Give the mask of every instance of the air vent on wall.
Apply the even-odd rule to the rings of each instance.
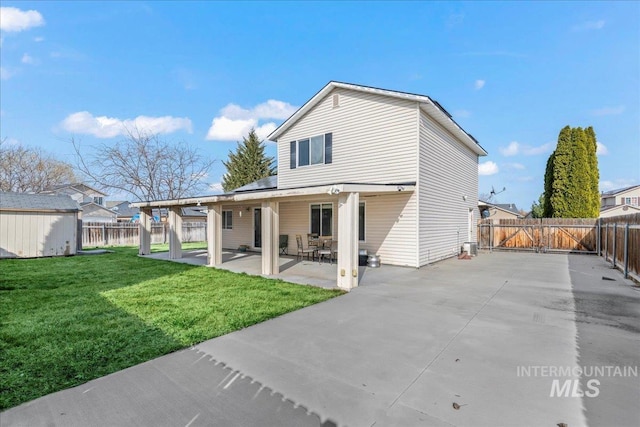
[[[339,107],[339,94],[334,94],[333,97],[333,108],[335,108]]]

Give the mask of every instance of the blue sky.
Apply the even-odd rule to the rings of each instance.
[[[265,135],[331,80],[428,95],[441,103],[461,126],[475,137],[490,154],[480,160],[480,194],[507,188],[497,199],[528,210],[542,191],[545,164],[562,126],[593,126],[598,137],[601,191],[640,183],[640,2],[302,2],[3,2],[1,22],[0,136],[10,143],[40,147],[72,162],[71,137],[79,139],[84,150],[101,143],[112,144],[122,138],[123,125],[143,127],[161,133],[170,141],[185,140],[218,161],[206,180],[215,191],[225,170],[222,162],[251,125]],[[275,156],[275,145],[269,144],[266,151]]]

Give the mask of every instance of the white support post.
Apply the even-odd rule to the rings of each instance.
[[[151,224],[152,212],[151,208],[141,208],[139,218],[139,255],[150,255],[151,237]]]
[[[348,290],[358,286],[358,223],[359,193],[347,193],[339,195],[338,202],[338,251],[337,274],[337,283],[340,288]]]
[[[262,230],[262,275],[274,275],[279,273],[279,202],[268,201],[262,203],[262,211],[261,209],[262,222],[261,226]]]
[[[207,236],[208,258],[208,266],[219,266],[222,262],[222,206],[218,204],[216,205],[209,205],[207,215]]]
[[[169,210],[169,259],[178,259],[182,258],[182,223],[181,208],[173,206]]]

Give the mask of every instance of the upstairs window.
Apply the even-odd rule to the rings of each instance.
[[[96,197],[93,197],[93,202],[97,204],[102,206],[103,204],[103,197],[98,196],[94,196]]]
[[[312,137],[290,142],[290,168],[293,169],[306,166],[320,164],[328,164],[332,163],[332,133]]]

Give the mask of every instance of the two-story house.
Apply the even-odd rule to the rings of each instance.
[[[105,222],[107,223],[116,222],[117,214],[106,207],[104,199],[106,194],[83,183],[70,183],[52,187],[43,192],[43,194],[65,195],[70,197],[78,203],[82,209],[81,216],[84,222]]]
[[[603,218],[615,216],[640,213],[640,185],[636,185],[601,193],[601,206],[600,217]]]
[[[358,284],[358,249],[365,249],[380,256],[383,263],[417,268],[457,254],[463,242],[476,241],[476,224],[478,217],[478,158],[487,154],[474,138],[463,130],[437,102],[426,96],[331,81],[273,132],[267,139],[277,142],[278,175],[245,186],[227,194],[178,200],[141,202],[133,205],[141,208],[141,254],[149,254],[149,220],[152,208],[167,207],[171,224],[170,257],[180,257],[180,206],[199,205],[208,207],[208,226],[209,266],[222,263],[221,250],[245,245],[262,252],[262,273],[269,275],[278,273],[279,235],[287,235],[291,252],[296,250],[295,236],[315,233],[337,240],[337,282],[340,287],[350,289]]]

